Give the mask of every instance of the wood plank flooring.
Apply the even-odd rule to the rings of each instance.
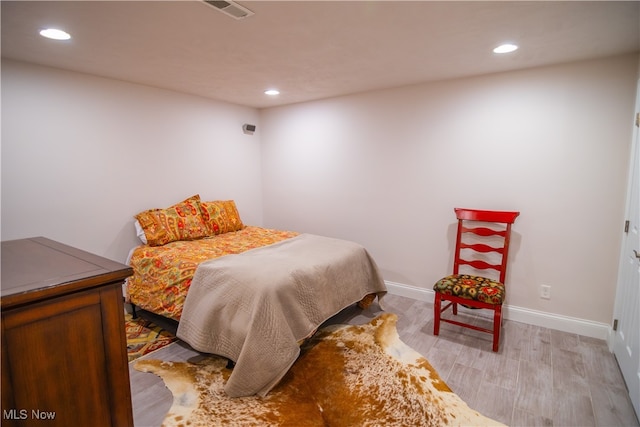
[[[636,426],[640,426],[633,409],[616,361],[604,341],[510,321],[504,321],[500,352],[491,352],[491,335],[442,323],[439,337],[433,335],[433,304],[389,294],[383,300],[384,311],[396,313],[399,317],[398,332],[404,342],[425,356],[451,388],[473,408],[487,416],[512,426]],[[172,402],[172,395],[156,375],[135,371],[130,363],[131,384],[134,412],[134,422],[137,427],[159,427]],[[347,309],[330,319],[327,323],[361,324],[370,321],[383,311],[375,302],[369,309],[363,311],[354,306]],[[184,343],[178,342],[143,357],[182,362],[200,356]],[[474,315],[472,322],[489,325],[485,319]]]

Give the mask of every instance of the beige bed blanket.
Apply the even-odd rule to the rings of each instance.
[[[361,245],[348,241],[308,234],[302,235],[264,247],[207,261],[199,265],[186,298],[177,336],[198,351],[227,357],[236,363],[224,389],[230,397],[257,395],[264,396],[277,384],[297,358],[300,352],[298,341],[308,337],[327,319],[371,293],[377,293],[380,298],[387,290],[374,261]]]

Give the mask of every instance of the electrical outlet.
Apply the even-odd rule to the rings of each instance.
[[[540,288],[540,297],[543,299],[550,299],[551,297],[551,286],[547,285],[541,285]]]

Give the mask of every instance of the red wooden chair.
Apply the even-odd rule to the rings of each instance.
[[[502,307],[505,297],[505,283],[511,227],[520,212],[492,211],[454,208],[458,220],[456,244],[454,256],[453,274],[443,278],[434,285],[435,296],[434,307],[434,335],[439,335],[440,321],[492,334],[493,338],[493,351],[497,353],[499,346],[500,331],[502,323]],[[451,306],[453,315],[458,315],[458,304],[471,308],[490,309],[494,311],[493,330],[451,319],[442,318],[440,314]],[[486,277],[484,271],[489,269],[496,270],[495,276],[499,276],[498,280]],[[482,271],[482,275],[470,274],[460,274],[461,265],[465,270]],[[442,308],[442,300],[449,302]],[[499,258],[498,262],[493,258]]]

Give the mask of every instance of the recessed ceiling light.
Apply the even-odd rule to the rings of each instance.
[[[51,28],[47,28],[49,29],[44,29],[40,31],[40,35],[47,38],[57,40],[68,40],[71,38],[70,34],[62,30]]]
[[[509,53],[514,51],[518,49],[517,45],[506,43],[508,44],[503,44],[493,49],[494,54],[495,53]]]
[[[274,96],[279,94],[280,92],[276,89],[268,89],[267,91],[266,89],[264,93],[267,95]]]

